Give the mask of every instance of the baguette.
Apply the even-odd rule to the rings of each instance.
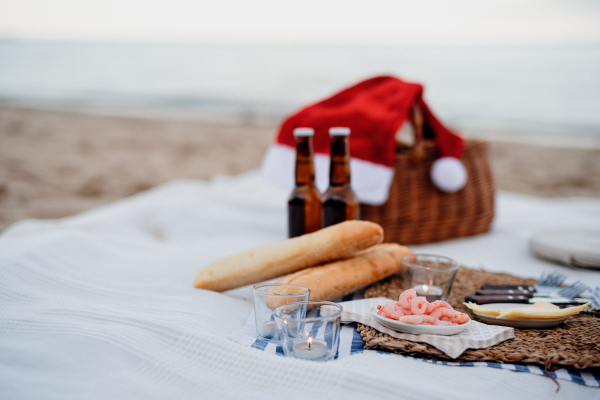
[[[365,221],[354,220],[344,222],[307,234],[280,242],[269,244],[232,256],[217,260],[206,266],[196,277],[194,281],[194,287],[218,291],[223,291],[275,278],[308,267],[334,260],[348,257],[357,252],[383,242],[383,229],[376,223]]]
[[[403,270],[402,256],[413,253],[411,249],[394,243],[386,243],[377,245],[362,251],[349,258],[305,269],[283,277],[276,282],[281,283],[287,283],[305,286],[311,290],[310,300],[325,300],[330,301],[335,300]]]

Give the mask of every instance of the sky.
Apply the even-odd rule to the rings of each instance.
[[[436,45],[600,43],[600,1],[591,0],[429,0],[413,1],[389,0],[308,0],[296,1],[274,0],[11,0],[0,0],[0,37],[11,38],[59,40],[105,40],[128,41],[295,45]]]

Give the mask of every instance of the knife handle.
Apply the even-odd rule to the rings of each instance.
[[[507,295],[516,296],[524,296],[529,298],[533,297],[534,293],[528,291],[524,291],[509,289],[479,289],[474,295],[488,296],[492,295],[509,296]]]
[[[522,285],[501,285],[489,284],[485,284],[480,287],[480,290],[492,289],[493,290],[508,290],[506,289],[524,291],[535,292],[536,290],[534,286]]]
[[[465,301],[469,302],[473,302],[478,304],[501,303],[529,303],[530,298],[525,296],[500,295],[486,296],[482,296],[473,294],[465,295]]]

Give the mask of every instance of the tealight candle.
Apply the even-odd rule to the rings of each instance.
[[[277,325],[275,321],[271,320],[264,323],[264,325],[262,333],[263,337],[274,340],[279,340],[279,335]]]
[[[442,299],[443,291],[442,289],[436,286],[432,285],[427,285],[424,284],[420,285],[416,285],[414,288],[418,296],[424,296],[427,300],[427,301],[431,302]]]
[[[325,341],[311,338],[309,335],[308,339],[300,340],[293,344],[293,352],[295,357],[304,359],[313,360],[321,359],[325,357],[327,353],[327,345]]]

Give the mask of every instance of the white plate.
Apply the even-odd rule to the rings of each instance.
[[[382,325],[388,328],[401,332],[416,334],[452,335],[460,332],[467,328],[470,324],[472,320],[460,325],[443,326],[425,325],[419,325],[403,323],[399,321],[391,319],[378,315],[376,306],[374,306],[370,309],[374,319]]]
[[[564,322],[568,317],[553,318],[535,319],[531,318],[527,319],[520,318],[497,318],[494,316],[486,315],[473,310],[474,314],[484,322],[490,324],[508,326],[518,328],[544,328],[557,326]],[[521,308],[529,306],[529,304],[509,303],[491,303],[489,304],[481,305],[481,307],[489,309]]]
[[[554,229],[550,230],[545,230],[537,233],[530,239],[529,246],[532,253],[540,258],[572,266],[591,269],[600,270],[600,230],[583,230]]]

